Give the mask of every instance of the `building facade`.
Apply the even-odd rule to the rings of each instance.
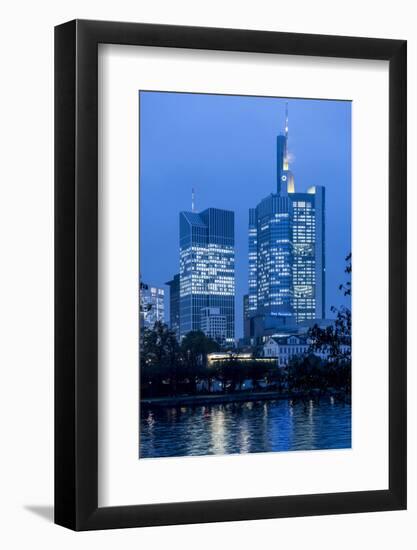
[[[180,212],[180,271],[179,275],[180,285],[180,338],[192,331],[201,330],[202,311],[208,308],[218,308],[220,316],[225,317],[226,327],[225,343],[234,343],[235,307],[235,263],[234,240],[234,212],[214,208],[210,208],[200,213],[192,212]]]
[[[256,319],[252,326],[258,327],[254,336],[262,336],[262,327],[280,326],[280,324],[299,323],[311,319],[323,319],[325,315],[325,189],[321,186],[310,187],[306,193],[296,193],[294,177],[289,168],[288,141],[288,113],[286,113],[285,132],[277,137],[277,185],[276,192],[263,199],[255,208],[249,210],[249,274],[248,281],[250,317]]]
[[[214,340],[220,344],[224,344],[226,340],[227,330],[227,321],[225,315],[221,315],[220,308],[216,307],[205,307],[207,308],[202,308],[201,313],[200,329],[205,335]]]
[[[249,343],[251,330],[250,323],[249,297],[249,294],[245,294],[243,297],[243,338],[246,344]]]
[[[253,365],[268,365],[272,367],[276,364],[276,357],[254,357],[251,352],[239,352],[221,351],[207,354],[207,364],[209,368],[220,365],[230,362],[234,364],[240,365],[244,365],[250,363]]]
[[[165,313],[164,300],[165,292],[163,288],[159,288],[140,281],[139,288],[139,299],[140,321],[140,329],[142,330],[146,328],[152,329],[157,321],[165,322]]]
[[[276,359],[278,366],[284,367],[288,365],[292,357],[307,355],[309,348],[309,342],[307,337],[297,336],[292,335],[292,336],[276,338],[268,338],[263,347],[263,353],[264,357]]]
[[[310,342],[309,338],[306,336],[298,336],[292,335],[292,336],[276,338],[271,337],[267,339],[263,347],[263,356],[270,359],[275,358],[278,366],[285,367],[289,364],[292,358],[305,356],[309,354]],[[329,359],[331,353],[327,350],[323,349],[314,351],[314,355],[325,361]],[[350,356],[350,347],[346,345],[342,345],[341,348],[342,353],[344,353],[348,356]]]
[[[180,337],[180,277],[177,273],[172,279],[166,283],[169,287],[169,303],[170,307],[169,324],[171,330],[175,332],[178,341]]]

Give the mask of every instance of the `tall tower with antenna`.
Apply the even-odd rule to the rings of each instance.
[[[284,132],[277,136],[277,194],[280,195],[285,196],[289,193],[295,193],[294,182],[294,177],[289,168],[289,155],[288,146],[289,126],[288,101],[285,106],[285,123]]]
[[[325,317],[325,188],[317,185],[303,192],[295,192],[294,177],[290,169],[290,157],[288,148],[289,126],[288,102],[285,106],[285,128],[277,137],[277,151],[276,192],[267,196],[254,208],[249,209],[248,256],[249,271],[248,284],[248,308],[251,330],[251,337],[260,338],[273,334],[278,335],[288,326]]]

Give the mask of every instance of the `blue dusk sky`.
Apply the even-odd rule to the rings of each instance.
[[[283,131],[285,122],[285,103],[288,102],[289,118],[289,149],[292,159],[290,168],[294,175],[296,192],[303,192],[313,185],[323,185],[326,189],[326,244],[326,316],[331,317],[330,306],[346,304],[347,300],[338,289],[338,285],[346,280],[344,259],[351,249],[351,103],[347,101],[321,100],[158,92],[140,92],[140,271],[144,282],[165,288],[167,297],[169,293],[165,284],[179,269],[179,211],[191,210],[191,189],[195,188],[197,212],[212,207],[233,210],[235,214],[236,294],[236,338],[243,335],[242,321],[243,295],[247,293],[248,245],[248,210],[269,194],[276,192],[276,136]],[[165,311],[169,312],[167,299]]]

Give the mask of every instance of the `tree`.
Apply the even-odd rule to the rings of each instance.
[[[220,350],[220,346],[216,341],[206,336],[201,330],[187,332],[181,343],[181,350],[184,361],[184,365],[186,370],[186,375],[191,393],[195,393],[197,389],[197,381],[206,379],[210,388],[211,384],[211,378],[212,374],[207,367],[207,354]]]
[[[182,341],[181,346],[183,353],[188,354],[194,358],[197,361],[204,363],[206,362],[207,354],[212,352],[219,351],[220,347],[218,343],[205,335],[202,331],[199,330],[195,331],[191,331],[186,334]]]
[[[351,351],[351,312],[349,308],[345,307],[338,308],[331,308],[336,314],[335,324],[322,328],[315,324],[308,332],[310,343],[310,353],[319,352],[328,354],[329,361],[336,364],[340,364],[344,361],[350,361]]]
[[[284,386],[285,380],[284,369],[278,366],[268,367],[268,370],[266,374],[269,384],[273,384],[278,392],[282,392]]]
[[[351,281],[349,280],[339,285],[339,290],[343,290],[344,296],[351,295]],[[345,273],[349,275],[350,276],[352,269],[352,253],[350,253],[346,256],[345,260],[346,264],[345,269]]]
[[[345,306],[338,308],[332,306],[331,311],[337,315],[334,324],[324,328],[320,328],[317,324],[307,331],[311,342],[310,347],[310,352],[322,352],[328,354],[330,362],[339,366],[350,362],[351,352],[351,310]],[[349,280],[344,283],[339,285],[339,289],[343,292],[344,296],[351,296],[351,281]],[[352,269],[351,260],[352,256],[350,252],[345,259],[346,262],[345,273],[350,276]]]
[[[223,391],[225,392],[229,391],[233,393],[234,392],[242,389],[242,385],[247,377],[247,370],[245,362],[240,360],[238,354],[235,352],[229,352],[228,358],[222,361],[215,369],[215,377],[222,382]]]
[[[178,371],[181,364],[181,359],[180,348],[176,338],[175,332],[170,330],[165,323],[157,321],[152,329],[146,328],[144,330],[140,356],[141,378],[142,387],[147,387],[150,394],[160,393],[163,382],[170,384],[173,391],[175,394],[179,375]]]
[[[247,376],[251,381],[254,389],[260,389],[260,381],[265,379],[267,377],[269,370],[269,364],[251,359],[253,360],[248,360],[247,365]]]

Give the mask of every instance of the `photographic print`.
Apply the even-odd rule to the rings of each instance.
[[[351,106],[351,101],[149,91],[139,91],[140,274],[138,283],[139,347],[139,459],[155,458],[351,448]]]

